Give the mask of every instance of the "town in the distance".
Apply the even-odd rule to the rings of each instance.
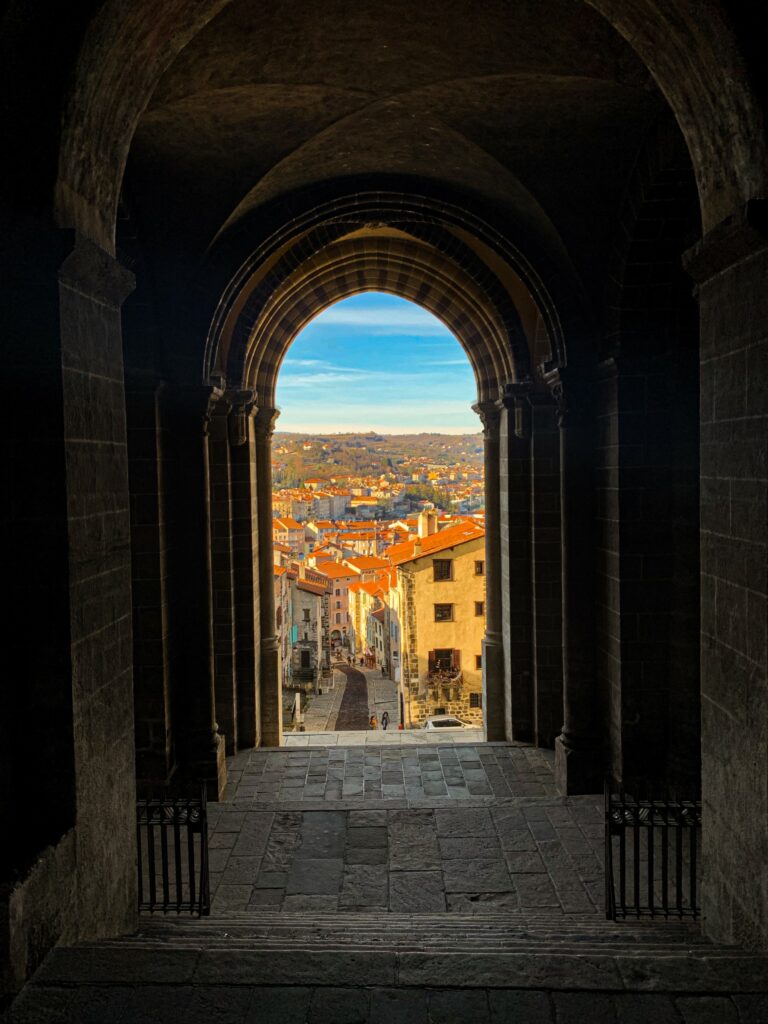
[[[483,450],[481,434],[307,434],[276,432],[273,441],[273,532],[276,621],[286,729],[314,731],[437,726],[453,718],[471,726],[482,726],[482,641],[485,631],[485,552]]]

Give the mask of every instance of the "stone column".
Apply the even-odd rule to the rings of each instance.
[[[500,411],[495,401],[482,401],[472,407],[483,422],[485,491],[485,529],[486,551],[485,563],[486,583],[486,630],[482,646],[483,701],[485,712],[486,738],[490,741],[506,741],[506,696],[504,690],[504,662],[501,629],[501,549],[500,526],[500,446],[499,435]]]
[[[209,434],[211,532],[211,549],[212,567],[211,578],[213,633],[213,662],[216,717],[225,740],[227,754],[232,755],[239,749],[235,641],[232,524],[232,488],[229,447],[229,400],[226,396],[217,402],[210,420]]]
[[[175,688],[175,716],[180,725],[177,734],[184,774],[205,783],[211,800],[219,800],[226,784],[225,747],[215,716],[211,563],[209,437],[210,419],[222,392],[210,386],[179,386],[167,389],[169,423],[174,455],[174,545],[172,566]]]
[[[260,620],[260,663],[259,686],[262,746],[281,746],[283,737],[282,722],[282,696],[279,673],[279,654],[276,632],[272,546],[272,502],[271,443],[275,424],[279,411],[270,407],[262,407],[257,412],[254,423],[256,470],[256,487],[258,504]]]
[[[506,735],[515,740],[532,741],[534,715],[532,657],[532,620],[530,492],[530,411],[527,399],[531,389],[531,381],[506,384],[502,397],[497,404],[500,414],[500,544],[501,566],[500,578],[502,623],[501,628],[504,656],[504,687],[506,695]]]
[[[257,746],[261,741],[258,683],[260,667],[259,631],[260,607],[259,587],[258,510],[254,430],[255,394],[251,389],[226,392],[230,404],[229,423],[229,449],[232,496],[232,516],[231,525],[233,564],[238,743],[241,748]]]
[[[601,722],[595,678],[594,539],[593,463],[594,443],[588,381],[556,369],[548,378],[558,405],[560,440],[561,547],[562,555],[563,706],[565,723],[555,743],[555,777],[559,791],[565,795],[600,792],[602,788]]]
[[[559,451],[559,432],[555,406],[550,395],[539,392],[529,395],[531,424],[531,566],[533,619],[532,628],[534,688],[535,694],[534,738],[537,745],[552,748],[561,728],[563,703],[562,684],[563,657],[562,652],[561,543]]]

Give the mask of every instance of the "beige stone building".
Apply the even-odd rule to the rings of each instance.
[[[478,523],[464,521],[437,531],[437,517],[427,515],[420,516],[419,536],[389,549],[389,557],[397,569],[396,604],[400,636],[401,688],[403,697],[405,725],[419,725],[429,716],[445,713],[455,714],[467,722],[480,725],[483,721],[482,694],[482,642],[485,631],[485,531]]]

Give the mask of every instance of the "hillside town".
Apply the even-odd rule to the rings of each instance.
[[[274,447],[275,477],[278,484],[290,463],[294,487],[277,486],[273,493],[273,536],[276,621],[282,683],[287,710],[298,693],[305,706],[336,685],[338,666],[354,666],[392,684],[392,727],[417,728],[435,716],[454,715],[467,724],[482,725],[482,641],[485,630],[485,589],[483,477],[477,437],[419,435],[421,446],[400,435],[379,439],[379,450],[355,473],[358,440],[362,435],[312,439],[297,435],[276,435]],[[371,474],[370,464],[378,458],[389,468]],[[302,715],[292,715],[285,726],[298,728]],[[296,480],[295,473],[303,469],[311,475]],[[324,475],[314,471],[325,463]]]

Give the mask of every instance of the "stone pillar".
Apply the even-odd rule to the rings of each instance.
[[[126,402],[131,520],[131,542],[135,728],[137,780],[157,785],[167,782],[174,769],[174,741],[171,711],[171,685],[169,659],[168,545],[164,487],[162,404],[163,384],[154,372],[134,370],[126,374]]]
[[[233,565],[238,744],[240,748],[257,746],[261,742],[260,709],[258,683],[260,668],[259,628],[260,610],[259,582],[258,515],[254,421],[255,393],[250,390],[227,391],[227,398],[230,404],[229,421],[229,449],[232,504],[231,530]]]
[[[485,561],[486,583],[486,631],[482,647],[483,702],[485,713],[486,738],[490,741],[503,741],[509,738],[506,732],[506,696],[504,690],[504,659],[501,629],[501,548],[500,525],[500,446],[499,434],[500,411],[495,401],[482,401],[472,407],[483,422],[485,490],[485,530],[486,552]]]
[[[504,656],[504,688],[506,695],[506,735],[515,740],[532,741],[534,733],[534,718],[532,644],[532,622],[530,490],[530,410],[527,399],[532,386],[529,381],[507,384],[498,405],[500,414],[500,481],[501,627]]]
[[[561,514],[563,675],[564,726],[555,743],[555,773],[558,790],[565,795],[601,792],[604,783],[600,735],[601,722],[596,689],[594,649],[595,641],[594,576],[595,568],[593,474],[594,439],[588,382],[562,370],[554,370],[548,378],[558,405],[560,437],[560,492]]]
[[[217,402],[210,420],[209,436],[211,534],[210,538],[212,566],[211,578],[213,633],[213,666],[216,718],[225,741],[227,755],[232,755],[238,750],[238,721],[235,642],[232,528],[232,494],[229,445],[229,402],[226,397]]]
[[[281,746],[283,737],[282,722],[282,696],[279,673],[279,655],[276,631],[272,545],[272,504],[271,443],[275,424],[279,411],[268,406],[258,409],[255,419],[256,484],[258,507],[260,619],[260,656],[259,693],[260,698],[262,746]]]
[[[168,389],[167,396],[174,471],[173,492],[175,512],[172,580],[174,591],[172,607],[175,687],[174,704],[178,743],[184,775],[205,782],[210,800],[219,800],[226,784],[225,746],[216,721],[213,664],[213,617],[212,613],[209,436],[210,420],[222,392],[210,386],[178,386]]]
[[[686,268],[696,282],[700,306],[701,570],[701,733],[704,874],[702,896],[705,932],[717,941],[740,944],[753,949],[768,949],[768,888],[765,883],[768,827],[768,745],[765,740],[768,717],[768,388],[768,201],[754,199],[709,233],[686,257]]]
[[[534,740],[538,746],[552,748],[561,728],[563,703],[562,682],[562,623],[559,448],[559,432],[555,406],[550,395],[539,392],[528,396],[531,407],[531,562],[533,617],[533,667],[535,688]]]

